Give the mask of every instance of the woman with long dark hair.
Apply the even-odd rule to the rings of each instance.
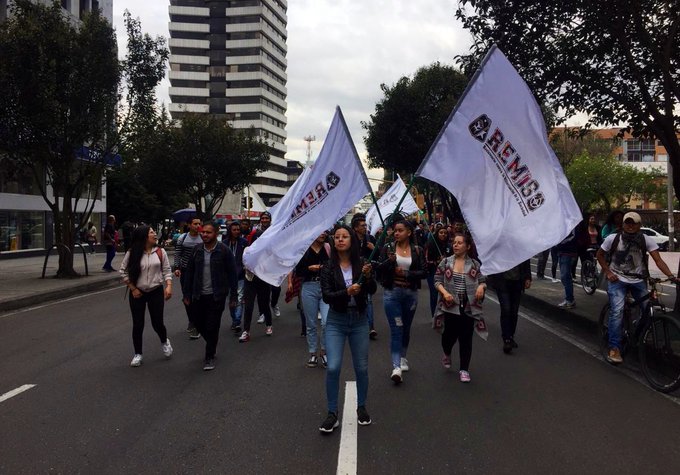
[[[452,255],[453,251],[448,231],[442,223],[437,223],[433,234],[433,238],[428,240],[425,249],[425,256],[427,267],[427,280],[430,292],[430,303],[431,315],[433,318],[436,309],[436,305],[439,294],[434,285],[434,276],[438,265],[442,259]]]
[[[402,372],[409,371],[409,364],[406,358],[410,339],[410,331],[417,306],[418,297],[417,292],[421,287],[421,281],[426,275],[424,251],[414,243],[413,234],[413,224],[399,215],[394,221],[394,242],[386,245],[382,248],[380,257],[379,272],[384,289],[384,309],[390,326],[391,338],[390,346],[392,365],[391,379],[397,384],[402,382]]]
[[[349,342],[357,385],[357,417],[359,426],[371,424],[371,419],[365,407],[368,388],[368,367],[369,325],[366,311],[368,303],[368,295],[375,293],[377,288],[370,263],[361,258],[359,241],[353,230],[348,225],[337,225],[333,233],[333,245],[328,263],[321,268],[321,290],[323,299],[329,306],[326,327],[326,351],[328,362],[326,378],[326,389],[328,409],[328,415],[319,428],[320,432],[331,433],[338,425],[338,401],[339,381],[345,342]]]
[[[133,342],[135,354],[131,362],[131,367],[139,367],[142,363],[142,347],[145,309],[148,306],[152,327],[159,336],[162,346],[162,350],[166,358],[171,357],[173,350],[163,321],[164,301],[170,299],[172,295],[172,275],[170,263],[166,251],[157,246],[157,237],[155,231],[147,225],[137,227],[133,232],[130,249],[126,253],[120,268],[123,279],[130,291],[129,303],[133,322]]]

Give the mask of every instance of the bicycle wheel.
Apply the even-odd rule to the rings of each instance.
[[[666,393],[676,390],[680,385],[680,326],[676,320],[666,315],[659,315],[653,317],[643,330],[639,345],[639,357],[643,373],[651,386],[658,391]]]
[[[590,260],[586,260],[583,264],[581,271],[581,284],[583,288],[587,295],[592,295],[597,288],[597,277],[596,268],[594,262]]]

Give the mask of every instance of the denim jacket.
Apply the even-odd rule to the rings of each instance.
[[[234,256],[226,245],[222,243],[217,243],[215,248],[210,255],[210,264],[213,294],[214,300],[224,300],[230,294],[230,300],[236,300],[237,296],[237,287],[238,279]],[[204,244],[196,245],[188,263],[182,290],[184,297],[193,300],[198,300],[201,296],[203,274],[204,256]]]

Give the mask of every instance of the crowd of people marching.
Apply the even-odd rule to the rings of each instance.
[[[287,279],[286,303],[297,299],[301,335],[306,337],[307,352],[306,367],[325,367],[328,414],[318,429],[327,434],[338,426],[338,393],[344,346],[348,342],[357,384],[357,421],[361,426],[372,423],[366,405],[368,386],[368,357],[370,341],[378,338],[373,319],[378,283],[383,288],[382,302],[389,327],[390,379],[400,385],[409,369],[408,350],[423,279],[429,287],[429,310],[433,328],[441,332],[442,364],[447,370],[454,365],[453,347],[458,344],[458,379],[463,383],[471,382],[470,367],[474,333],[486,340],[488,334],[483,315],[483,304],[488,285],[494,289],[500,304],[502,349],[507,355],[519,347],[515,340],[521,294],[532,285],[532,273],[528,260],[500,274],[483,276],[472,239],[462,223],[423,225],[398,216],[387,218],[388,229],[377,238],[368,233],[365,214],[355,214],[348,225],[340,224],[316,237]],[[271,215],[265,211],[254,228],[247,219],[231,222],[219,240],[219,224],[192,219],[186,232],[178,237],[172,265],[164,248],[158,246],[155,230],[145,225],[135,228],[119,270],[129,290],[129,303],[132,316],[134,355],[130,364],[135,368],[143,363],[142,337],[146,307],[166,358],[174,353],[163,322],[163,305],[173,294],[173,275],[179,278],[180,294],[186,311],[188,337],[205,339],[204,371],[214,370],[222,316],[226,307],[230,308],[231,330],[244,345],[251,340],[253,313],[257,301],[259,322],[264,324],[266,338],[274,334],[272,316],[279,316],[280,287],[271,286],[243,266],[244,249],[253,244],[271,225]],[[641,221],[638,213],[614,213],[601,230],[591,216],[558,246],[539,255],[537,278],[545,279],[547,256],[552,255],[554,281],[558,264],[566,296],[560,307],[574,307],[572,276],[576,259],[595,258],[581,249],[601,247],[597,257],[609,281],[611,306],[610,329],[620,325],[620,302],[631,285],[637,294],[643,291],[640,278],[628,273],[633,259],[636,272],[641,272],[639,254],[649,252],[663,273],[673,276],[652,243],[637,238]],[[622,362],[615,330],[610,334],[610,363]],[[602,259],[600,253],[614,248],[615,259]]]

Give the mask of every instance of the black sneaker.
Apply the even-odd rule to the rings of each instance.
[[[503,351],[506,355],[507,354],[511,353],[512,349],[512,344],[510,339],[505,339],[503,343]]]
[[[376,330],[372,329],[371,329],[369,333],[369,338],[372,340],[376,340],[378,335]]]
[[[371,418],[366,409],[365,406],[359,406],[357,410],[357,414],[358,422],[359,425],[370,425],[372,422]]]
[[[316,355],[310,355],[310,357],[306,365],[310,368],[314,368],[317,367],[318,363],[318,360]]]
[[[328,366],[328,362],[327,357],[324,353],[320,358],[322,366],[325,370]]]
[[[319,428],[319,431],[325,433],[332,433],[335,428],[339,426],[339,422],[336,414],[332,412],[329,412],[326,418]]]
[[[510,342],[513,349],[514,349],[518,348],[518,344],[515,342],[514,338],[510,338]]]
[[[189,334],[189,339],[194,340],[199,339],[201,336],[197,328],[194,327]]]
[[[231,329],[237,336],[242,332],[242,328],[241,325],[237,324],[233,324],[231,327]]]
[[[210,371],[215,369],[215,363],[214,358],[207,358],[204,362],[203,370],[206,371]]]

